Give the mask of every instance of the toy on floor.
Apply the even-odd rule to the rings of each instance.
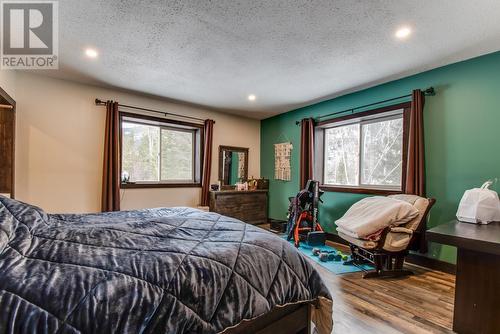
[[[300,242],[303,241],[310,246],[317,246],[325,244],[326,236],[321,226],[318,221],[318,211],[319,203],[322,202],[320,198],[324,191],[319,190],[319,181],[308,180],[306,187],[302,190],[294,197],[289,198],[290,202],[288,213],[287,236],[287,240],[294,240],[295,247],[299,247]]]
[[[340,256],[341,256],[341,260],[344,261],[348,261],[349,259],[349,255],[345,254],[341,252],[339,252]]]
[[[331,251],[328,251],[322,250],[318,248],[313,248],[312,252],[314,256],[318,256],[320,260],[320,261],[324,262],[333,261],[337,262],[342,261],[347,261],[349,257],[349,256],[345,254],[340,251],[335,250]]]

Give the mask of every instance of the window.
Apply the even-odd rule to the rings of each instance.
[[[402,191],[403,171],[406,164],[404,151],[405,143],[405,127],[404,116],[407,105],[404,104],[388,108],[351,115],[330,121],[320,123],[316,130],[316,155],[318,157],[315,168],[317,174],[322,175],[324,187],[337,191],[365,192],[370,193],[379,191],[394,192]]]
[[[122,181],[122,187],[173,186],[199,186],[201,175],[201,152],[200,148],[202,125],[174,121],[146,116],[121,113],[122,147]]]

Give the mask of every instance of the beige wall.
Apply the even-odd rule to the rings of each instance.
[[[103,139],[105,112],[104,107],[93,105],[94,98],[112,99],[123,103],[215,120],[211,179],[213,184],[217,181],[218,161],[218,145],[227,145],[249,147],[249,174],[258,177],[260,173],[260,121],[249,119],[180,104],[176,104],[157,99],[121,91],[80,84],[28,73],[16,73],[15,88],[17,107],[16,170],[16,195],[17,199],[38,205],[50,212],[95,212],[100,210]],[[200,188],[132,189],[122,190],[122,209],[131,209],[164,206],[195,206],[199,203]]]
[[[16,93],[15,89],[16,87],[16,82],[17,72],[12,70],[0,70],[0,87],[10,95],[11,97],[15,99]]]

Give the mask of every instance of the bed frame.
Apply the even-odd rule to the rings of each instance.
[[[223,334],[240,334],[244,333],[267,334],[311,334],[311,303],[301,303],[282,307],[277,307],[268,313],[252,320],[244,321],[237,326],[224,331]]]

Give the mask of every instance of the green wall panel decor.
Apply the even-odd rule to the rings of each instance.
[[[423,89],[433,86],[437,95],[426,97],[424,110],[426,175],[427,196],[436,198],[437,202],[430,214],[429,228],[444,223],[454,218],[458,204],[465,190],[479,186],[485,181],[500,176],[500,51],[491,54],[446,66],[295,110],[266,119],[261,122],[261,175],[270,179],[269,202],[269,218],[285,219],[288,205],[288,197],[295,195],[299,189],[300,128],[294,122],[306,117],[314,117],[408,94],[414,89]],[[345,193],[327,192],[323,197],[324,202],[320,210],[320,221],[328,232],[336,233],[334,221],[344,214],[351,205],[367,195]],[[274,145],[284,136],[293,143],[292,160],[292,180],[288,182],[274,180]],[[431,244],[427,256],[452,263],[456,262],[456,250],[452,247]],[[498,191],[500,187],[498,183],[491,188]]]

